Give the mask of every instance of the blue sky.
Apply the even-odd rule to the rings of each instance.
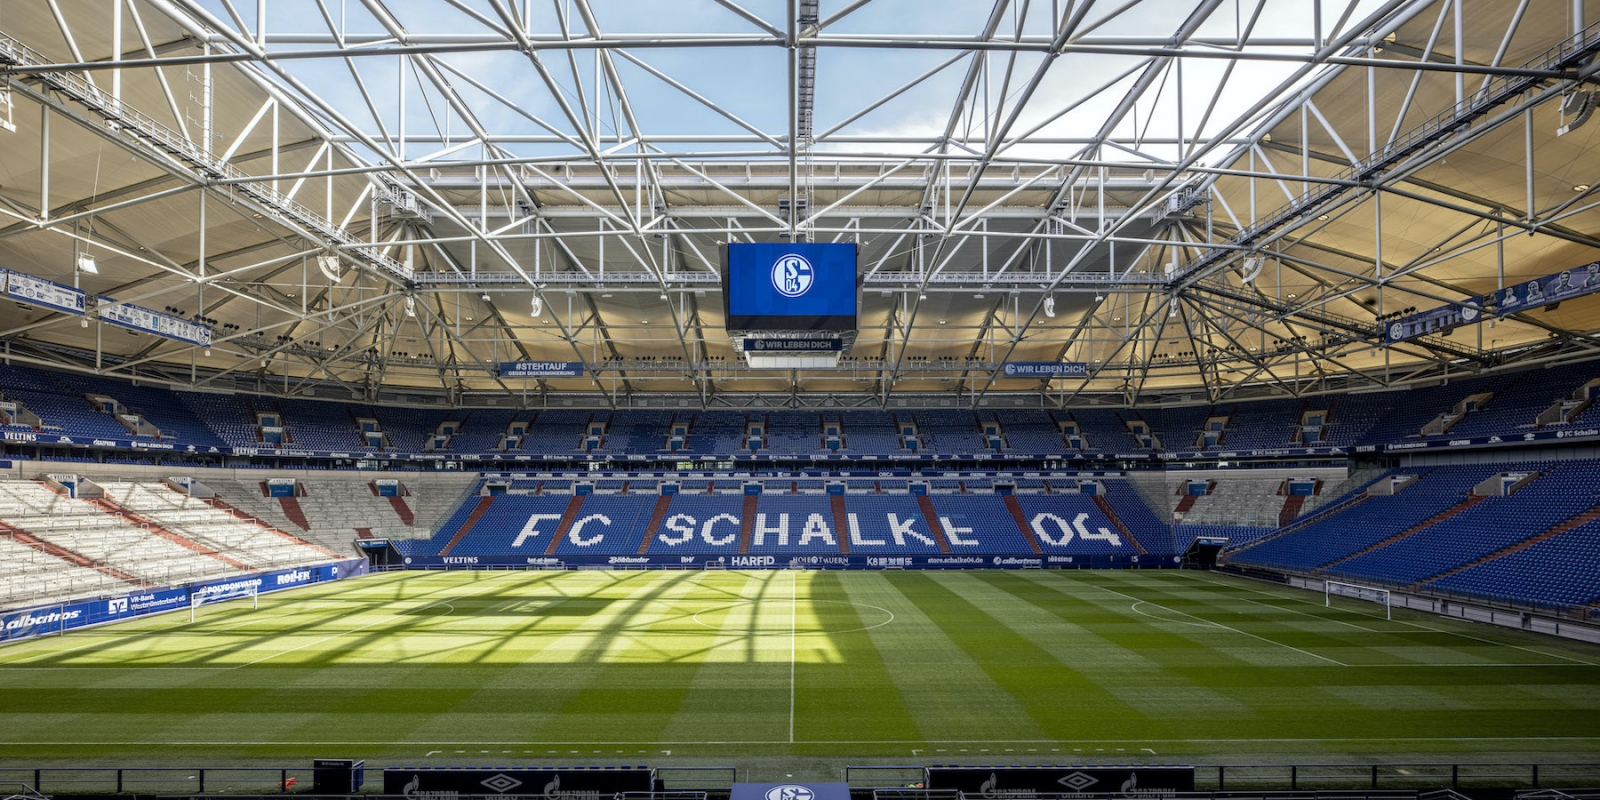
[[[632,54],[748,122],[776,135],[787,130],[786,57],[779,47],[679,49],[636,48]],[[819,134],[959,51],[828,47],[818,54],[815,130]],[[1131,76],[1086,101],[1093,90],[1141,62],[1136,56],[1070,53],[1056,60],[1019,118],[1012,134],[1027,130],[1076,102],[1082,105],[1039,131],[1041,136],[1078,137],[1092,135],[1132,84]],[[593,0],[597,22],[606,34],[761,34],[756,26],[710,0]],[[875,0],[828,29],[830,35],[909,34],[968,37],[980,31],[991,5],[963,0]],[[1228,64],[1222,60],[1185,60],[1180,93],[1176,70],[1169,70],[1116,131],[1121,136],[1171,137],[1177,135],[1180,95],[1184,132],[1194,133]],[[971,58],[965,57],[840,131],[852,135],[932,136],[942,133]],[[738,126],[619,56],[615,62],[641,126],[651,135],[744,133]],[[511,52],[450,54],[440,58],[561,131],[573,131],[552,95],[524,56]],[[1143,0],[1124,10],[1125,2],[1105,0],[1094,6],[1085,23],[1096,37],[1168,37],[1193,10],[1195,0]],[[287,61],[290,70],[372,136],[379,132],[346,66],[339,60]],[[1202,132],[1212,134],[1293,72],[1294,63],[1248,62],[1235,70]],[[976,116],[962,126],[977,132],[984,114],[994,115],[1003,93],[1013,100],[1041,63],[1039,54],[1003,55],[990,56]],[[386,6],[411,33],[485,34],[491,29],[440,0],[391,0]],[[596,100],[594,51],[574,51],[575,68],[563,50],[543,55],[569,104],[576,110],[580,90],[591,104]],[[419,88],[418,74],[408,65],[407,131],[414,134],[445,125],[454,133],[466,130],[459,118],[447,112],[435,90]],[[397,57],[356,59],[357,66],[391,134],[398,128]],[[1256,24],[1252,37],[1308,36],[1311,31],[1312,0],[1271,0]],[[487,129],[499,133],[543,133],[539,126],[458,79],[451,80]],[[268,0],[268,32],[327,32],[311,0]],[[1014,3],[1001,30],[1045,37],[1051,30],[1052,2]],[[1233,38],[1255,6],[1246,0],[1225,1],[1201,28],[1200,35]],[[563,13],[580,32],[583,26],[569,0],[529,3],[534,33],[558,34]],[[330,11],[349,33],[381,33],[382,27],[358,1],[329,0]],[[786,3],[781,0],[746,0],[741,6],[781,28]],[[600,130],[613,141],[622,123],[609,92],[601,92]],[[662,145],[678,151],[761,150],[760,145],[703,144]],[[1062,156],[1077,148],[1022,144],[1012,155]],[[570,154],[570,146],[508,146],[514,154]],[[1325,26],[1342,15],[1346,3],[1322,0]],[[461,4],[490,19],[497,18],[487,0],[461,0]],[[234,5],[253,28],[255,3],[245,0]],[[205,0],[219,19],[231,18],[220,0]],[[1370,12],[1378,0],[1359,0],[1353,19]],[[823,0],[823,17],[844,5],[840,0]],[[1176,157],[1174,148],[1149,148],[1158,158]],[[413,143],[406,152],[414,158],[432,147]],[[911,152],[909,146],[873,148]]]

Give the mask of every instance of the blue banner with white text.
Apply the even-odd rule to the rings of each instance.
[[[194,597],[217,598],[239,595],[251,590],[264,593],[353,577],[367,573],[368,562],[364,559],[351,559],[337,562],[215,580],[182,587],[145,590],[120,596],[42,606],[0,615],[0,641],[10,641],[51,634],[168,611],[187,608]]]
[[[1002,372],[1007,377],[1063,378],[1070,377],[1088,377],[1088,364],[1084,362],[1020,361],[1018,362],[1007,362],[1003,365]]]
[[[500,362],[499,375],[502,378],[553,377],[581,377],[583,373],[583,362],[515,361],[517,362]]]

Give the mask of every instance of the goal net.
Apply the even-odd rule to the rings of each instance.
[[[195,622],[197,609],[204,605],[249,598],[252,610],[259,609],[259,595],[258,586],[253,580],[236,584],[223,584],[204,587],[193,592],[190,597],[191,622]]]
[[[1384,607],[1385,619],[1392,619],[1392,611],[1390,591],[1386,589],[1358,584],[1333,581],[1325,581],[1324,585],[1325,601],[1325,607],[1331,607],[1333,597],[1337,596],[1354,598],[1360,600],[1380,604]]]

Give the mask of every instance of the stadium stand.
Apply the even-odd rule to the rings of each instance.
[[[747,499],[741,497],[690,495],[680,495],[669,499],[660,517],[659,524],[644,551],[652,555],[732,555],[747,551],[748,542],[743,533],[742,518]]]
[[[976,416],[971,411],[923,410],[912,413],[924,448],[938,453],[980,453],[993,451],[983,438]]]
[[[291,519],[285,510],[284,498],[267,497],[262,480],[209,480],[208,484],[224,502],[279,529],[302,536],[337,553],[347,553],[354,538],[407,538],[430,535],[439,523],[439,518],[459,504],[463,492],[478,481],[477,476],[463,473],[418,473],[406,476],[402,485],[407,494],[398,498],[380,497],[370,480],[331,478],[299,481],[305,493],[294,499],[302,520]],[[401,508],[413,516],[409,525],[401,512]]]
[[[69,498],[36,481],[0,481],[0,519],[10,530],[15,541],[21,535],[44,543],[76,562],[106,567],[145,585],[168,585],[243,571],[242,565],[225,561],[194,542],[175,536],[149,524],[110,513],[86,499]]]
[[[480,498],[483,480],[473,473],[424,472],[411,462],[402,497],[378,497],[367,477],[301,479],[298,497],[272,498],[249,472],[207,479],[219,496],[203,503],[147,479],[105,479],[106,499],[69,500],[32,481],[5,489],[6,571],[0,574],[7,596],[110,590],[115,586],[189,580],[343,554],[361,537],[402,542],[405,552],[435,556],[504,553],[534,512],[559,514],[515,552],[542,540],[539,555],[627,554],[1026,553],[1100,554],[1125,552],[1178,553],[1198,536],[1226,536],[1236,565],[1327,575],[1423,590],[1550,603],[1583,603],[1592,589],[1558,560],[1592,542],[1595,471],[1591,461],[1351,468],[1341,477],[1317,473],[1311,494],[1289,492],[1283,470],[1220,470],[1199,477],[1170,470],[1092,477],[904,474],[834,478],[796,473],[743,478],[710,472],[665,481],[654,475],[552,475],[506,479],[506,497]],[[994,452],[1040,457],[1146,458],[1155,453],[1270,453],[1302,443],[1345,448],[1421,444],[1446,438],[1505,436],[1592,423],[1600,416],[1589,396],[1600,367],[1582,364],[1375,393],[1156,408],[837,410],[447,410],[177,391],[91,376],[0,365],[0,394],[15,407],[4,424],[8,455],[51,436],[146,443],[178,453],[237,448],[243,453],[501,453],[522,458],[680,454],[699,458],[749,454],[807,458],[829,455],[829,429],[838,431],[845,456]],[[35,454],[63,464],[153,464],[164,454],[110,451],[93,458],[69,451]],[[1473,494],[1486,478],[1532,472],[1505,497]],[[778,544],[781,514],[790,514],[790,543]],[[750,481],[762,483],[760,497],[743,497]],[[267,470],[273,464],[245,462],[232,469]],[[663,482],[676,484],[678,495],[662,498]],[[1185,482],[1198,479],[1207,484],[1192,494]],[[268,428],[282,428],[280,441],[268,441]]]
[[[1303,445],[1343,448],[1431,441],[1460,436],[1511,436],[1537,430],[1595,423],[1600,413],[1581,389],[1600,374],[1600,366],[1580,365],[1463,379],[1436,386],[1305,400],[1269,400],[1150,409],[1083,408],[1066,411],[1040,409],[875,411],[688,411],[553,409],[530,411],[415,409],[303,399],[276,399],[177,391],[18,366],[0,366],[0,395],[39,418],[39,425],[5,422],[13,442],[64,435],[77,445],[99,440],[159,442],[177,449],[242,448],[251,452],[423,453],[432,450],[464,454],[507,453],[568,456],[586,452],[590,424],[601,426],[595,454],[666,454],[672,425],[687,426],[683,455],[711,456],[747,453],[809,457],[829,453],[823,432],[829,421],[841,429],[845,454],[984,453],[992,451],[982,425],[998,426],[1004,452],[1045,457],[1078,454],[1061,431],[1076,429],[1083,455],[1269,451]],[[266,440],[258,418],[270,414],[284,431],[281,443]],[[527,425],[526,437],[507,443],[504,436],[513,420]],[[1212,420],[1223,420],[1217,440],[1207,444],[1202,430]],[[435,449],[441,423],[457,422],[457,432]],[[748,431],[756,424],[763,430],[758,449],[751,451]],[[369,443],[359,420],[373,420],[378,438]],[[112,412],[92,404],[90,395],[110,399]],[[1320,412],[1320,426],[1303,426],[1309,412]]]
[[[62,599],[115,593],[138,585],[108,568],[65,552],[36,540],[31,540],[8,526],[0,527],[0,608],[33,605]]]
[[[104,497],[72,497],[39,481],[5,480],[0,481],[0,605],[16,606],[126,591],[133,588],[167,586],[275,568],[304,566],[336,560],[333,552],[196,498],[183,495],[161,482],[99,482]]]
[[[1094,501],[1094,497],[1086,495],[1057,494],[1059,495],[1006,498],[1001,502],[1014,503],[1021,511],[1026,531],[1032,532],[1043,551],[1076,554],[1107,553],[1125,553],[1129,545],[1139,546],[1126,539],[1119,526],[1108,517]],[[1162,551],[1168,549],[1162,541]]]
[[[1364,502],[1281,536],[1272,537],[1236,554],[1234,562],[1298,570],[1312,570],[1354,555],[1415,527],[1430,524],[1457,512],[1467,503],[1472,488],[1496,472],[1498,468],[1492,465],[1440,466],[1406,477],[1417,478],[1392,495],[1367,495]]]
[[[237,517],[200,499],[182,495],[162,483],[106,481],[100,484],[105,492],[105,499],[145,520],[256,570],[284,567],[329,560],[336,553],[251,519]]]
[[[1513,546],[1490,557],[1459,567],[1424,584],[1425,588],[1473,598],[1507,602],[1527,602],[1542,607],[1591,606],[1600,600],[1600,521],[1590,520],[1548,537]]]
[[[519,449],[532,454],[569,454],[583,450],[585,427],[598,413],[593,411],[557,409],[539,412],[535,417],[524,438]]]

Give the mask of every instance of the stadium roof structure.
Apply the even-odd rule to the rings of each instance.
[[[555,403],[631,406],[858,406],[1197,402],[1385,387],[1514,366],[1594,358],[1600,303],[1594,296],[1386,346],[1383,322],[1406,309],[1429,309],[1600,259],[1600,124],[1586,125],[1600,46],[1600,2],[1577,0],[995,0],[991,3],[812,0],[621,2],[501,0],[11,0],[1,9],[0,266],[215,325],[209,349],[8,301],[0,315],[0,337],[11,360],[200,388],[466,404]],[[742,365],[723,329],[719,243],[787,239],[860,243],[860,334],[839,366],[763,371]],[[511,360],[583,361],[583,378],[500,379],[496,365]],[[1019,360],[1087,362],[1089,378],[1007,378],[1001,365]],[[96,275],[77,268],[79,254],[95,256]]]

